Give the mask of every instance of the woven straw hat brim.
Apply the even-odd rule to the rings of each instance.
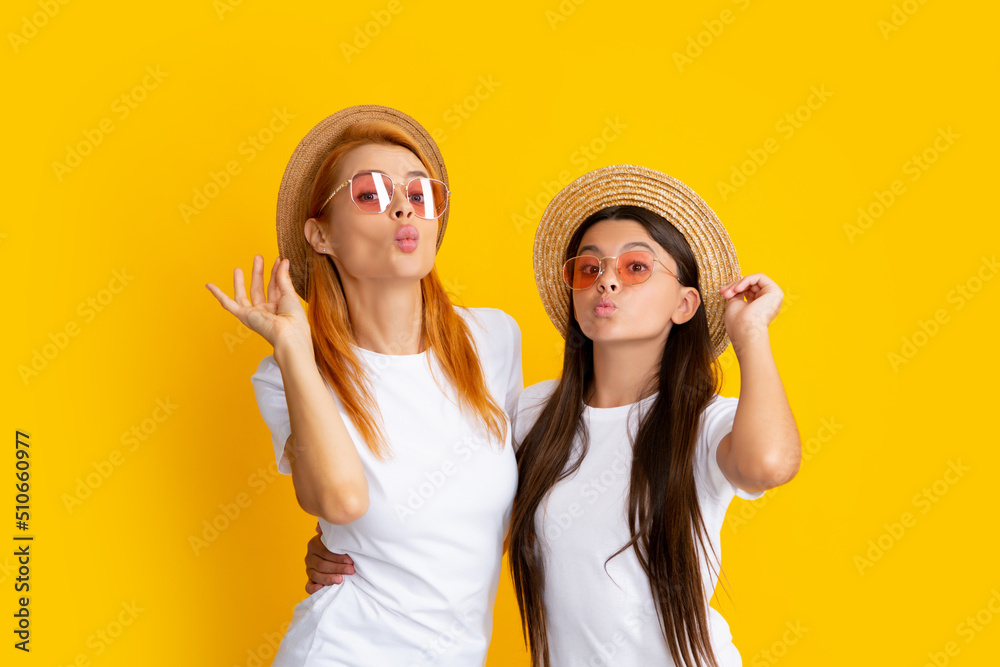
[[[287,165],[280,185],[277,204],[277,235],[280,257],[290,259],[290,276],[296,291],[302,299],[308,300],[307,253],[309,249],[304,236],[304,225],[309,216],[308,205],[309,193],[316,175],[331,151],[339,144],[344,133],[350,126],[360,122],[381,121],[390,123],[398,127],[414,140],[438,174],[439,178],[450,188],[447,171],[439,148],[427,130],[411,117],[395,109],[379,105],[356,105],[336,112],[318,123],[298,144]],[[442,244],[451,203],[439,219],[440,223],[437,239],[437,249]]]
[[[584,174],[561,190],[545,209],[535,235],[533,255],[536,284],[548,316],[564,338],[567,333],[571,289],[562,281],[562,269],[569,240],[584,220],[594,212],[610,206],[629,205],[643,207],[664,217],[685,237],[695,256],[699,271],[699,288],[705,308],[715,357],[719,356],[730,343],[723,321],[725,302],[719,291],[722,286],[741,277],[737,256],[727,231],[707,203],[684,183],[663,173],[637,165],[613,165]]]

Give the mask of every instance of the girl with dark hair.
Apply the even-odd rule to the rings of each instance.
[[[722,616],[709,606],[721,567],[720,528],[733,496],[753,499],[795,477],[800,461],[800,437],[771,352],[768,326],[780,310],[783,295],[776,283],[760,272],[742,277],[728,234],[706,203],[684,184],[654,170],[624,164],[587,173],[560,192],[545,211],[535,239],[535,274],[546,311],[566,339],[562,377],[525,388],[520,397],[514,426],[519,478],[510,535],[510,565],[533,664],[539,667],[581,665],[711,665],[728,667],[743,664]],[[741,398],[720,397],[721,372],[717,359],[731,340],[741,370]]]

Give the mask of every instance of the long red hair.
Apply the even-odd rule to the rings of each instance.
[[[339,273],[332,260],[307,246],[308,278],[308,313],[317,366],[342,401],[345,410],[373,455],[383,460],[392,455],[384,435],[380,410],[374,399],[368,377],[356,351],[356,342]],[[460,407],[473,410],[483,428],[502,443],[506,441],[507,427],[505,413],[489,392],[472,335],[464,319],[457,313],[436,272],[434,268],[421,281],[423,306],[421,331],[426,341],[428,352],[435,354],[449,382],[455,387]],[[319,169],[309,196],[310,217],[320,218],[319,209],[336,186],[337,171],[345,156],[353,149],[366,144],[375,144],[405,147],[418,157],[431,178],[441,178],[415,142],[396,126],[383,122],[367,122],[354,124],[346,132],[341,142],[330,154]]]

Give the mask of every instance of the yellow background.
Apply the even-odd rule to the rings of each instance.
[[[462,305],[501,307],[522,326],[526,384],[558,375],[560,341],[536,297],[530,260],[537,210],[566,180],[607,164],[636,163],[668,172],[701,193],[728,227],[745,273],[764,271],[786,291],[785,309],[772,326],[772,343],[807,452],[797,479],[753,502],[735,499],[723,530],[724,562],[733,594],[715,596],[747,665],[994,665],[1000,644],[1000,582],[996,564],[996,326],[1000,280],[994,280],[997,131],[998,10],[990,3],[729,1],[637,4],[601,0],[498,3],[360,0],[352,3],[185,2],[165,4],[16,0],[3,4],[4,215],[0,228],[5,294],[3,425],[9,443],[0,459],[4,548],[0,563],[2,664],[268,665],[269,644],[305,593],[302,557],[316,521],[297,508],[290,478],[270,476],[273,452],[248,379],[270,347],[223,310],[203,285],[211,281],[230,291],[232,270],[262,252],[269,268],[277,253],[273,213],[281,174],[295,144],[319,119],[350,104],[379,103],[401,108],[440,136],[455,197],[438,268]],[[13,432],[30,433],[32,474],[31,653],[13,650]],[[489,665],[525,665],[516,606],[506,571],[498,595]],[[250,501],[197,555],[189,540],[240,498]],[[196,216],[181,213],[232,160],[239,169]],[[728,351],[725,395],[739,395],[739,369]],[[264,133],[276,111],[292,116],[280,131]],[[135,427],[147,437],[131,449],[121,438]],[[876,212],[891,200],[864,228],[858,226],[858,207]],[[248,136],[269,140],[249,160]],[[90,475],[89,497],[66,504]],[[69,150],[88,153],[66,172]],[[177,406],[165,417],[156,400]]]

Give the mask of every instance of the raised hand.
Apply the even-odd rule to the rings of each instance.
[[[237,267],[234,272],[234,299],[230,299],[225,293],[212,283],[206,283],[207,287],[225,309],[234,315],[246,326],[260,335],[275,347],[281,342],[291,341],[312,347],[309,321],[289,276],[289,259],[277,260],[272,268],[266,294],[263,285],[263,273],[264,261],[262,255],[254,255],[249,299],[247,298],[242,269]]]
[[[768,327],[780,310],[783,299],[783,292],[775,282],[762,273],[754,273],[720,287],[720,292],[723,298],[727,299],[724,315],[724,324],[728,334],[734,345],[738,346],[747,341],[756,334],[766,333]]]

